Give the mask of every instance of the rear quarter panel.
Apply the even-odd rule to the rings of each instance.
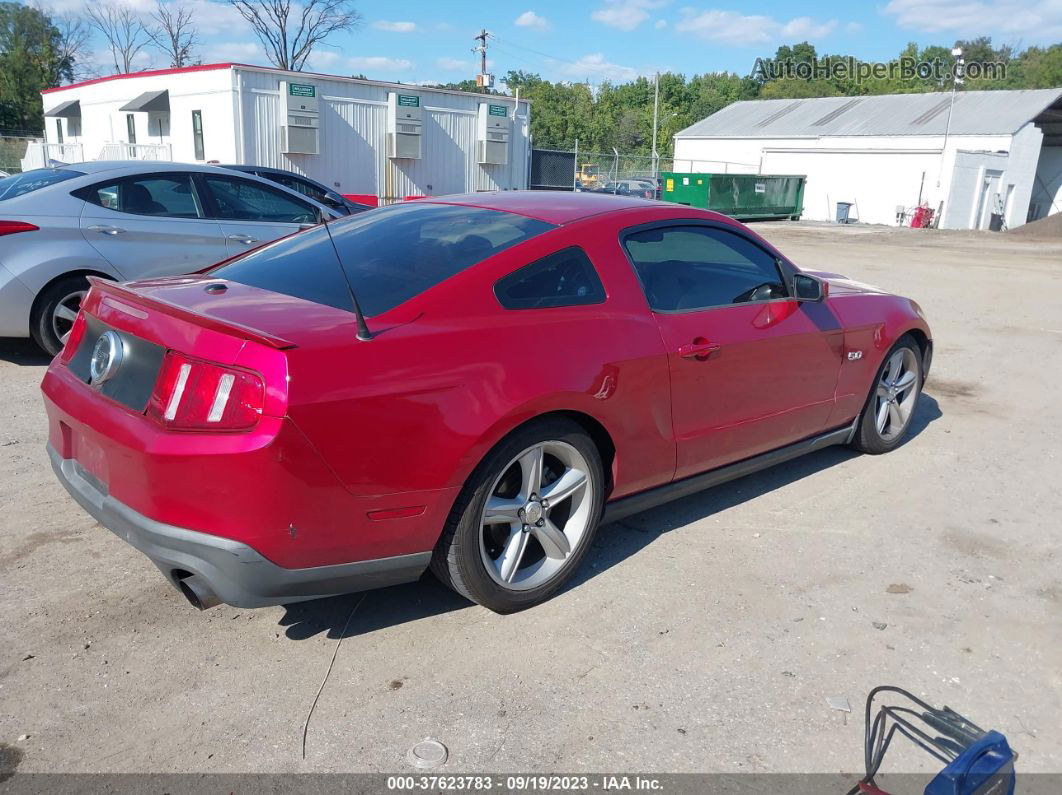
[[[370,323],[377,335],[371,342],[357,342],[347,337],[290,352],[290,414],[354,494],[379,494],[460,487],[490,448],[521,423],[548,412],[573,411],[592,416],[607,430],[616,449],[613,498],[671,480],[674,470],[668,371],[661,339],[631,271],[615,243],[615,229],[590,223],[556,229],[482,263]],[[492,290],[497,279],[554,251],[577,243],[594,261],[609,298],[600,305],[533,310],[503,310]]]

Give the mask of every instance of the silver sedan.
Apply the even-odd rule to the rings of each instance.
[[[292,190],[257,177],[211,166],[161,162],[95,161],[34,170],[0,179],[0,337],[31,337],[51,355],[60,351],[88,287],[87,276],[94,275],[122,281],[195,271],[269,241],[338,216],[334,210]]]

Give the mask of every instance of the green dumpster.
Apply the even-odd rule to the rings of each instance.
[[[714,211],[727,215],[739,220],[798,219],[802,213],[805,177],[797,175],[773,175],[661,172],[662,189],[661,196],[663,200]]]

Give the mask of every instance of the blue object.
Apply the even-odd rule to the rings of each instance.
[[[925,789],[925,795],[1013,795],[1015,788],[1014,754],[1003,735],[994,730],[988,732],[965,750],[936,776]]]

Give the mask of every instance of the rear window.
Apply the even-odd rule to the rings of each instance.
[[[11,176],[0,178],[0,201],[17,197],[37,190],[44,187],[84,175],[80,172],[61,169],[35,169]]]
[[[335,254],[338,249],[345,271],[366,316],[382,314],[494,254],[553,228],[546,222],[496,210],[413,202],[373,210],[330,223],[335,250],[323,225],[285,239],[211,271],[214,276],[350,311],[354,308]]]

